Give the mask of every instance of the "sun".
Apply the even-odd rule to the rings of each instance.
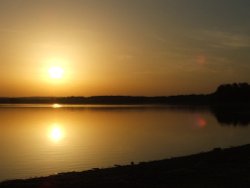
[[[54,67],[49,68],[48,72],[49,72],[50,77],[53,79],[61,79],[63,77],[64,71],[62,67],[56,66],[52,66]]]

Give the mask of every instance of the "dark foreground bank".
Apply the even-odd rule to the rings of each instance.
[[[102,169],[94,169],[89,171],[64,173],[47,177],[37,178],[25,180],[13,180],[0,183],[1,188],[48,188],[70,188],[87,187],[96,188],[102,187],[117,188],[130,187],[152,188],[167,187],[171,188],[188,187],[192,188],[213,187],[231,187],[250,188],[250,145],[243,146],[226,149],[221,149],[217,148],[212,151],[188,156],[136,164],[132,164],[125,166],[116,166],[112,168]]]

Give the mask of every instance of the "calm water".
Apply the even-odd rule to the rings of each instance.
[[[240,145],[250,143],[250,126],[247,126],[248,122],[245,122],[245,126],[236,126],[230,125],[230,120],[223,124],[223,118],[219,118],[221,123],[219,123],[216,117],[207,110],[195,110],[181,109],[166,107],[145,107],[135,106],[131,107],[125,106],[120,107],[114,106],[67,106],[61,107],[57,105],[53,107],[46,105],[12,105],[6,106],[1,105],[0,111],[0,181],[16,178],[23,178],[48,175],[61,172],[72,171],[80,171],[97,167],[109,167],[115,164],[127,164],[132,161],[137,162],[154,160],[200,152],[210,150],[216,147],[226,147]],[[234,121],[235,125],[239,121]]]

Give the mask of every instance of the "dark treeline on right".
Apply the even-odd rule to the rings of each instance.
[[[188,95],[170,96],[167,101],[172,104],[181,104],[200,105],[204,105],[202,104],[209,105],[250,105],[250,85],[247,83],[235,83],[233,84],[224,84],[219,86],[216,90],[216,91],[210,94],[204,95]]]
[[[227,103],[237,103],[246,104],[250,104],[250,85],[247,83],[238,83],[240,84],[235,83],[233,84],[227,84],[221,85],[217,88],[216,92],[211,95],[211,102],[214,103],[220,103],[218,104]]]
[[[226,84],[219,86],[215,92],[209,96],[209,103],[210,109],[213,114],[221,125],[245,126],[250,125],[250,86],[248,83],[241,83],[237,84],[235,83],[233,84]]]

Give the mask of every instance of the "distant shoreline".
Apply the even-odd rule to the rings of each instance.
[[[55,103],[64,104],[96,104],[113,105],[111,104],[120,105],[144,105],[142,104],[151,105],[195,105],[199,106],[208,105],[250,105],[250,85],[247,83],[235,83],[233,84],[228,84],[220,85],[213,93],[209,94],[192,94],[188,95],[166,96],[154,96],[150,97],[144,96],[94,96],[88,97],[80,96],[58,97],[0,97],[0,104],[51,104]]]
[[[50,176],[23,180],[13,180],[0,183],[1,188],[41,187],[46,185],[48,187],[62,187],[67,188],[72,187],[76,188],[85,187],[111,187],[109,188],[118,187],[164,187],[168,186],[173,188],[186,187],[235,187],[250,187],[250,144],[247,145],[224,149],[216,148],[211,151],[188,156],[149,162],[144,162],[136,164],[132,163],[124,166],[116,165],[114,167],[102,169],[96,168],[91,170],[80,172],[74,172],[62,173]]]
[[[188,95],[186,96],[168,96],[157,97],[135,96],[98,96],[84,97],[80,96],[62,97],[15,97],[11,98],[5,97],[0,98],[0,104],[51,104],[55,103],[62,104],[86,104],[113,105],[111,104],[120,105],[133,105],[144,104],[149,105],[153,104],[157,105],[162,104],[160,105],[171,104],[176,104],[176,100],[180,100],[181,98],[182,102],[180,103],[191,103],[195,102],[192,100],[196,99],[199,104],[206,104],[205,99],[206,101],[206,96],[204,95]],[[204,101],[201,101],[201,97],[202,99]]]

